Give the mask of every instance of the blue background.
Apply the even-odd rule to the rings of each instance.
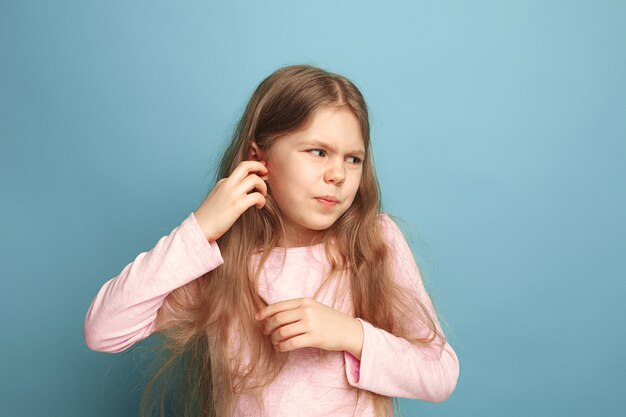
[[[621,416],[624,408],[626,260],[626,3],[622,1],[521,1],[317,2],[5,1],[0,2],[0,246],[3,297],[0,312],[3,321],[1,403],[5,416],[136,416],[146,362],[136,351],[115,355],[91,352],[84,343],[82,325],[88,306],[102,284],[175,227],[200,204],[211,187],[214,164],[255,86],[279,66],[306,62],[347,76],[360,87],[370,106],[375,158],[386,210],[401,217],[450,340],[461,361],[461,373],[456,392],[442,405],[401,399],[404,415],[455,416]]]

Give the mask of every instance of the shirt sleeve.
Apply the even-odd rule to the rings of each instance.
[[[151,251],[141,253],[116,276],[105,283],[94,298],[86,314],[84,325],[84,336],[86,344],[91,350],[112,353],[120,352],[151,335],[155,330],[157,313],[168,294],[223,264],[223,260],[216,242],[208,242],[193,213],[192,213],[168,235],[161,238]]]
[[[456,354],[450,345],[439,336],[429,345],[412,344],[407,340],[376,327],[364,320],[357,318],[362,323],[364,338],[360,361],[348,352],[344,351],[347,379],[352,386],[387,396],[417,399],[433,402],[444,402],[455,389],[459,373],[459,362]],[[413,255],[399,228],[387,215],[382,214],[380,218],[392,252],[393,265],[392,269],[394,276],[403,287],[414,292],[429,311],[439,331],[443,335],[439,322],[434,312],[432,302],[426,291]],[[425,329],[421,326],[417,331]]]

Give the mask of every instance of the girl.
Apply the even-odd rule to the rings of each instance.
[[[347,78],[307,65],[283,67],[264,79],[252,95],[220,165],[218,182],[199,207],[150,251],[142,253],[99,290],[86,315],[84,329],[86,343],[91,350],[118,353],[157,332],[165,338],[162,347],[170,356],[146,388],[141,411],[156,379],[175,363],[185,363],[182,410],[176,415],[229,416],[388,416],[393,414],[392,396],[439,402],[446,400],[455,388],[459,372],[458,358],[445,338],[411,252],[397,225],[381,209],[378,185],[372,161],[367,106],[360,92]]]

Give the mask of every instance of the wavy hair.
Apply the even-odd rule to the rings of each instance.
[[[160,416],[164,413],[165,396],[172,386],[172,406],[177,416],[231,416],[239,395],[250,394],[261,405],[263,388],[279,374],[286,361],[288,352],[277,352],[253,315],[267,305],[258,294],[259,275],[264,263],[274,248],[278,247],[285,230],[279,209],[269,189],[264,209],[248,209],[217,242],[224,260],[224,264],[169,294],[158,312],[156,330],[164,339],[158,350],[164,354],[160,367],[146,386],[141,403],[141,416],[146,417],[150,396],[159,380],[160,390]],[[378,217],[381,212],[380,190],[373,166],[367,105],[358,88],[347,78],[310,65],[294,65],[280,68],[263,80],[254,91],[235,129],[230,143],[221,161],[216,179],[228,177],[238,164],[246,160],[253,140],[262,149],[269,149],[276,139],[306,126],[316,109],[324,107],[348,108],[359,122],[365,149],[361,182],[352,205],[324,234],[323,240],[331,268],[330,276],[343,277],[351,294],[354,316],[415,343],[427,344],[444,339],[425,306],[396,282],[391,272],[390,253]],[[378,416],[388,416],[393,410],[392,398],[358,389],[357,403],[362,394],[372,402]],[[417,320],[427,332],[416,335],[413,327]],[[239,363],[244,353],[250,358],[250,363]],[[260,257],[257,265],[251,265],[252,255]]]

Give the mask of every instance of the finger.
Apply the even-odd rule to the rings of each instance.
[[[268,173],[266,166],[260,162],[256,161],[243,161],[235,168],[229,177],[233,179],[235,183],[239,183],[246,177],[251,173],[258,172],[262,175],[264,175]]]
[[[247,193],[255,189],[265,196],[267,195],[267,185],[259,176],[254,174],[249,174],[237,187],[238,190],[242,190],[242,193]]]
[[[301,322],[296,322],[281,327],[277,329],[271,333],[271,340],[273,344],[277,344],[281,342],[285,341],[291,338],[302,334],[307,333],[307,329],[305,325]]]
[[[268,335],[280,327],[299,321],[302,317],[302,312],[298,309],[294,309],[290,310],[284,311],[278,313],[270,317],[265,321],[264,332],[267,336]]]
[[[255,316],[257,320],[263,320],[268,317],[272,316],[277,313],[281,311],[293,309],[299,307],[303,303],[303,298],[294,299],[286,300],[271,304],[267,306],[263,309]]]
[[[259,209],[263,208],[266,202],[266,199],[261,193],[257,192],[253,192],[255,193],[248,194],[244,197],[242,201],[245,206],[245,209],[252,207],[254,205]]]
[[[277,350],[284,352],[295,350],[300,348],[309,347],[315,347],[314,345],[312,336],[308,333],[304,333],[293,337],[287,340],[280,342],[276,345]]]

